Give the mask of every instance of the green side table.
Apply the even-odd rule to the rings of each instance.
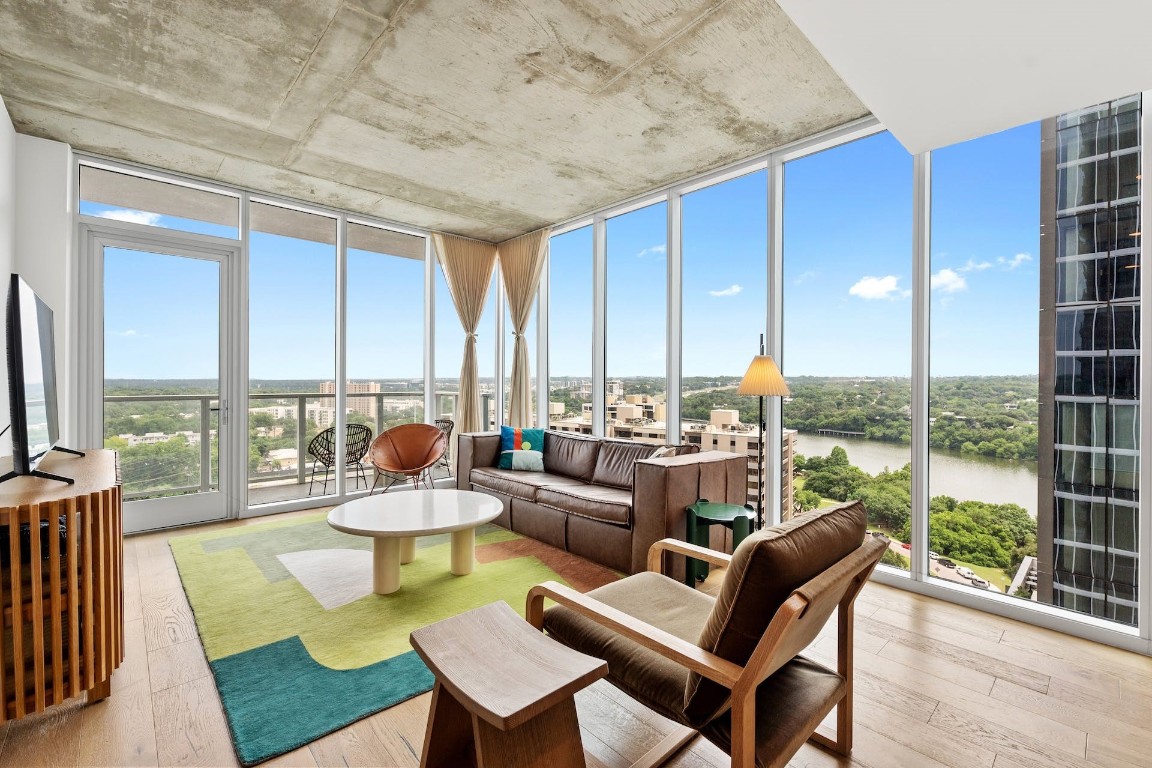
[[[705,547],[709,545],[708,527],[712,525],[723,525],[733,531],[733,551],[748,536],[752,529],[755,511],[751,505],[742,506],[733,504],[711,502],[706,499],[701,499],[686,508],[686,540],[690,543]],[[693,558],[687,558],[685,581],[688,586],[695,587],[697,582],[706,579],[709,569],[707,563]]]

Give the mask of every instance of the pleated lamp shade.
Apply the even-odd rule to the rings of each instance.
[[[777,366],[771,357],[767,355],[756,355],[752,361],[737,390],[737,395],[768,396],[787,396],[791,393]]]

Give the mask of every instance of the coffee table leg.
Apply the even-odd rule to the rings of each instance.
[[[415,537],[405,537],[400,539],[400,564],[407,564],[416,559],[416,554]]]
[[[455,575],[466,575],[472,573],[474,564],[475,542],[475,528],[470,528],[462,530],[451,532],[451,572]]]
[[[393,537],[373,537],[373,591],[377,594],[390,594],[398,590],[400,586],[400,559],[401,542],[399,538]]]

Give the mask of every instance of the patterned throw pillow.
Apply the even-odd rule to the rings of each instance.
[[[501,452],[498,466],[502,469],[544,472],[543,455],[544,429],[526,429],[501,426]]]

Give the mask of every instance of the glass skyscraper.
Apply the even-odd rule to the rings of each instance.
[[[1140,206],[1141,98],[1137,95],[1061,115],[1042,124],[1040,378],[1038,549],[1038,600],[1126,624],[1136,625],[1139,504]]]

